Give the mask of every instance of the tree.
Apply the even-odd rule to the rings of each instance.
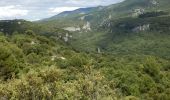
[[[35,36],[35,34],[32,30],[28,30],[24,32],[26,33],[25,34],[32,36]]]

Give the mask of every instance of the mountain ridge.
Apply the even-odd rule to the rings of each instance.
[[[68,16],[74,16],[74,14],[77,14],[84,15],[94,11],[97,11],[99,9],[103,9],[101,8],[105,6],[98,6],[96,7],[91,7],[81,8],[71,11],[65,11],[53,16],[49,18],[46,18],[39,21],[48,21],[62,18],[66,18]]]

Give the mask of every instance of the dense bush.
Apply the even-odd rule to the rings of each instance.
[[[87,65],[89,63],[87,57],[86,57],[82,55],[77,55],[79,54],[72,56],[69,60],[69,62],[70,66],[79,67],[83,67],[83,65]]]
[[[16,74],[19,73],[20,68],[22,68],[22,64],[25,63],[22,61],[25,61],[21,58],[23,58],[23,54],[21,49],[20,49],[15,46],[7,44],[2,44],[0,43],[1,48],[0,49],[0,76],[3,76],[5,80],[8,79],[12,79],[10,78],[15,77]]]
[[[118,97],[115,93],[114,87],[110,87],[112,83],[107,84],[103,76],[98,72],[93,71],[90,69],[88,73],[90,74],[80,73],[76,74],[75,76],[79,77],[79,79],[70,81],[63,80],[64,78],[70,76],[63,70],[62,70],[54,68],[50,68],[39,72],[34,72],[30,73],[23,78],[19,80],[11,80],[11,82],[6,84],[1,84],[0,87],[0,98],[3,99],[11,99],[34,100],[51,99],[49,100],[64,99],[72,99],[70,100],[79,99],[116,99]]]
[[[4,34],[0,34],[0,83],[0,99],[10,99],[14,100],[18,99],[27,100],[54,100],[58,99],[75,100],[79,99],[84,100],[117,100],[121,99],[126,100],[138,100],[143,99],[147,100],[151,99],[158,100],[169,100],[170,79],[169,68],[170,63],[168,58],[169,56],[169,48],[168,46],[169,42],[169,38],[167,34],[161,35],[156,34],[160,37],[167,37],[165,38],[156,38],[154,34],[148,34],[144,33],[138,34],[134,36],[131,35],[122,37],[123,35],[116,36],[112,38],[114,42],[111,46],[108,44],[102,44],[105,46],[110,48],[102,48],[102,53],[97,54],[93,52],[87,52],[89,53],[75,51],[66,44],[62,43],[61,41],[40,35],[22,34],[17,33],[10,36],[4,36]],[[135,20],[131,19],[132,23],[133,21],[136,26]],[[104,50],[112,51],[110,53],[105,51]],[[104,42],[109,42],[109,40]]]

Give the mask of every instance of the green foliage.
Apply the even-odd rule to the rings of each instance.
[[[170,39],[169,35],[170,29],[170,18],[167,12],[169,12],[169,5],[164,5],[169,3],[169,0],[160,0],[158,6],[153,6],[149,0],[127,0],[121,3],[104,7],[96,7],[86,15],[74,14],[65,18],[55,21],[40,23],[33,23],[21,20],[7,21],[0,21],[0,26],[2,33],[0,33],[0,99],[5,100],[54,100],[58,99],[63,100],[170,100],[170,52],[169,54],[170,47]],[[89,32],[83,31],[71,33],[60,28],[71,26],[82,27],[87,21],[89,22],[92,30]],[[144,8],[146,12],[135,18],[131,16],[136,8]],[[72,36],[71,40],[66,45],[61,39],[67,34],[71,34]],[[142,29],[143,25],[149,25],[147,30]],[[156,11],[158,7],[164,11]],[[79,19],[84,16],[85,16],[83,21]],[[97,53],[96,49],[101,51],[101,53]],[[134,30],[138,28],[138,32]]]
[[[35,36],[35,34],[32,30],[28,30],[24,33],[31,36]]]
[[[153,77],[155,77],[160,74],[160,64],[156,62],[156,60],[150,57],[151,58],[147,58],[146,60],[146,64],[144,66],[144,71],[148,74]]]
[[[69,60],[69,62],[70,66],[79,67],[83,67],[83,66],[88,64],[89,62],[88,63],[88,58],[86,56],[80,55],[76,55],[72,56]]]
[[[7,44],[4,47],[4,44],[0,44],[1,48],[0,49],[0,71],[1,69],[0,74],[1,77],[2,75],[5,80],[8,79],[12,79],[10,78],[15,77],[16,74],[19,73],[19,69],[22,68],[23,58],[22,60],[23,55],[22,50],[18,48],[15,46]]]
[[[52,100],[61,99],[72,99],[70,100],[79,99],[115,99],[118,97],[117,96],[112,88],[110,88],[109,84],[106,84],[105,81],[104,77],[98,72],[94,72],[93,70],[93,74],[90,69],[86,68],[84,69],[89,71],[91,72],[86,73],[79,73],[76,75],[80,79],[64,82],[63,78],[69,76],[69,74],[62,70],[54,68],[49,68],[39,72],[38,73],[34,72],[28,74],[23,78],[19,80],[12,80],[10,83],[6,84],[1,84],[0,87],[0,96],[1,98],[10,99],[22,99],[26,100],[33,99],[31,100],[44,99],[48,99]]]
[[[153,38],[152,35],[146,35],[154,39],[150,41],[145,38],[139,36],[119,38],[120,40],[113,44],[114,50],[110,53],[103,50],[105,52],[100,54],[92,52],[86,53],[82,52],[77,52],[73,50],[69,46],[49,37],[42,36],[35,34],[35,36],[31,36],[27,34],[14,34],[10,36],[0,36],[0,46],[1,44],[0,53],[0,70],[1,68],[0,75],[1,80],[0,89],[0,97],[7,99],[23,99],[27,100],[30,99],[34,100],[41,99],[48,99],[52,100],[59,99],[73,99],[71,100],[80,99],[96,99],[100,100],[117,99],[123,99],[127,100],[132,99],[136,100],[145,99],[163,99],[168,100],[169,98],[170,79],[169,68],[170,63],[168,59],[168,49],[161,50],[166,47],[169,42],[169,37],[163,38],[163,37],[167,36],[166,34],[159,39],[155,37]],[[159,51],[167,51],[160,54]],[[162,49],[154,47],[158,46],[162,48]]]

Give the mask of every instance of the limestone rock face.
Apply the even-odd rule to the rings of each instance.
[[[79,18],[81,19],[79,20],[82,20],[82,22],[85,18],[85,16],[83,16]]]
[[[100,48],[97,48],[97,52],[100,53],[101,53],[101,52]]]
[[[69,42],[72,37],[73,36],[69,33],[58,33],[58,37],[57,35],[58,38],[56,38],[62,40],[67,43],[68,42]]]
[[[82,30],[83,29],[87,31],[91,31],[91,26],[90,22],[88,22],[83,26]]]
[[[62,29],[66,30],[71,32],[82,32],[82,31],[85,31],[85,32],[91,31],[91,23],[87,21],[82,27],[79,26],[78,27],[71,26],[71,27],[66,27]],[[80,20],[84,20],[85,16],[84,17],[81,17],[81,19]],[[65,40],[67,40],[66,37]],[[67,37],[67,36],[66,36]]]
[[[159,3],[155,0],[151,0],[150,3],[154,5],[157,5]]]
[[[72,39],[72,35],[69,35],[67,32],[63,38],[64,42],[68,42],[71,37]]]
[[[112,15],[109,15],[109,19],[113,18],[112,17]]]
[[[134,9],[132,15],[132,17],[137,17],[142,14],[143,14],[145,10],[141,8],[137,8],[139,9]]]
[[[80,27],[64,27],[66,28],[62,28],[65,30],[75,32],[76,31],[80,31],[81,30]]]
[[[150,29],[150,24],[146,24],[144,25],[138,26],[133,29],[132,31],[135,32],[146,31]]]

